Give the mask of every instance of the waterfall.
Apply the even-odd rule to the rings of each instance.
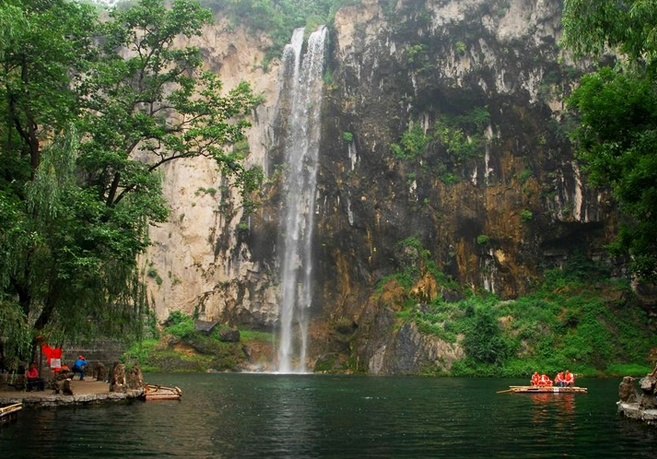
[[[285,190],[285,207],[281,222],[284,236],[283,257],[281,261],[282,298],[280,316],[280,331],[278,355],[278,372],[283,373],[306,373],[306,352],[308,341],[308,310],[311,304],[312,255],[311,244],[314,223],[318,157],[320,134],[320,117],[323,83],[323,70],[325,55],[327,29],[323,26],[309,36],[306,54],[301,58],[304,33],[304,28],[295,30],[290,44],[286,45],[283,55],[283,66],[284,90],[288,92],[290,111],[285,124],[287,128],[284,136],[286,173]]]

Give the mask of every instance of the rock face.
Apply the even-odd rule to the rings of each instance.
[[[592,190],[574,161],[565,130],[564,98],[582,71],[559,49],[561,0],[450,0],[402,1],[364,0],[336,12],[322,106],[323,117],[313,250],[315,255],[310,356],[356,354],[360,367],[377,374],[419,372],[427,363],[447,369],[462,355],[461,345],[422,335],[413,324],[394,330],[395,304],[373,294],[378,281],[407,267],[409,252],[399,242],[411,239],[427,251],[436,268],[462,284],[510,299],[524,292],[544,269],[562,264],[576,249],[589,258],[601,259],[616,221],[607,197]],[[222,19],[198,41],[209,69],[220,75],[227,89],[246,79],[266,100],[255,112],[249,138],[248,164],[261,166],[269,180],[263,189],[260,208],[251,216],[244,215],[236,192],[210,161],[199,159],[168,164],[164,174],[164,189],[172,209],[170,222],[150,229],[153,246],[143,260],[149,276],[149,293],[160,321],[174,310],[195,313],[203,320],[256,329],[274,329],[278,323],[281,189],[279,181],[283,149],[278,108],[277,64],[266,73],[255,64],[263,60],[267,37],[229,29]],[[426,278],[415,286],[418,304],[435,298],[458,299],[458,294]],[[358,326],[347,338],[330,327],[340,317]]]
[[[273,259],[269,257],[254,258],[254,252],[258,252],[258,244],[249,243],[248,236],[261,240],[260,245],[266,246],[273,230],[263,224],[254,228],[253,217],[244,216],[239,193],[231,188],[230,178],[222,177],[214,161],[206,158],[170,162],[164,170],[163,189],[171,208],[170,222],[150,227],[149,236],[154,243],[143,258],[144,270],[148,275],[149,294],[159,321],[165,320],[172,311],[180,310],[188,314],[196,312],[202,320],[236,323],[263,328],[272,327],[277,319],[277,292],[269,273],[273,272]],[[242,29],[233,30],[227,21],[218,18],[216,26],[206,28],[203,35],[192,43],[201,49],[207,69],[220,75],[226,91],[234,87],[241,81],[249,81],[255,93],[263,95],[266,101],[255,112],[252,120],[253,126],[247,134],[249,147],[247,166],[259,166],[267,172],[267,149],[273,142],[273,120],[277,98],[277,69],[275,64],[267,74],[257,64],[264,59],[264,50],[269,43],[265,36],[252,36]],[[274,217],[264,216],[266,221]]]

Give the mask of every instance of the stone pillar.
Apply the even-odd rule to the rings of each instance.
[[[110,384],[110,392],[121,392],[125,393],[127,388],[126,379],[126,374],[125,365],[117,362],[114,366],[111,373]]]
[[[96,362],[93,367],[92,374],[96,381],[100,381],[102,382],[106,381],[107,375],[107,370],[105,366],[102,362]]]
[[[144,386],[143,375],[141,369],[136,363],[129,371],[127,377],[127,385],[128,389],[137,390],[141,390]]]
[[[656,398],[657,392],[657,379],[652,376],[646,376],[640,380],[641,396],[639,403],[640,408],[645,410],[652,409],[657,409],[657,402]]]

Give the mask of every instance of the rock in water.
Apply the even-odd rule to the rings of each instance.
[[[619,385],[619,395],[621,402],[626,403],[637,403],[637,394],[634,383],[635,379],[629,376],[625,376],[622,381]]]

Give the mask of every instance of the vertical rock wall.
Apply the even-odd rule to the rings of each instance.
[[[331,47],[325,89],[313,252],[317,255],[312,309],[314,316],[311,357],[328,352],[344,352],[345,333],[337,339],[331,324],[346,320],[357,339],[362,366],[375,373],[416,372],[424,362],[412,354],[458,358],[461,351],[442,342],[429,343],[413,329],[393,331],[394,297],[371,296],[379,280],[417,262],[399,242],[405,240],[421,246],[438,269],[473,290],[488,290],[508,299],[525,292],[546,268],[557,266],[578,251],[591,258],[604,258],[603,245],[614,231],[614,212],[605,196],[587,187],[585,174],[575,165],[565,129],[569,122],[562,102],[583,70],[559,49],[561,0],[362,0],[360,4],[341,8],[330,31]],[[241,80],[250,81],[267,100],[257,111],[249,135],[251,163],[262,166],[268,178],[258,212],[245,218],[237,197],[209,160],[172,163],[164,173],[166,195],[172,206],[171,222],[151,229],[154,245],[144,259],[152,300],[160,319],[177,309],[233,324],[270,329],[278,323],[278,233],[281,196],[278,170],[283,166],[276,109],[278,68],[263,72],[261,67],[266,38],[224,29],[221,24],[206,31],[200,43],[209,68],[219,73],[228,89]],[[411,154],[403,135],[410,132],[426,141],[419,154]],[[447,121],[465,126],[460,138],[439,134]],[[427,286],[427,296],[450,295],[442,286]],[[457,149],[470,142],[477,144],[460,157]],[[472,121],[472,113],[487,114],[478,121]]]
[[[172,207],[169,222],[151,227],[149,234],[153,244],[142,260],[149,287],[149,296],[158,318],[163,321],[174,309],[190,314],[196,312],[203,318],[270,328],[278,317],[277,290],[270,280],[273,267],[272,256],[259,257],[257,252],[267,253],[273,249],[273,240],[258,235],[272,231],[266,224],[272,218],[264,213],[252,217],[244,214],[239,193],[231,187],[230,178],[222,177],[213,159],[201,158],[170,162],[163,171],[164,195]],[[265,72],[261,66],[268,39],[261,35],[252,35],[243,29],[230,27],[227,21],[219,19],[215,26],[206,28],[202,36],[192,44],[200,47],[207,69],[219,75],[226,91],[245,80],[251,84],[254,93],[264,95],[265,102],[256,109],[247,135],[249,146],[247,164],[267,169],[267,152],[273,142],[272,126],[278,94],[276,66]],[[260,242],[251,244],[248,240],[254,238]]]

